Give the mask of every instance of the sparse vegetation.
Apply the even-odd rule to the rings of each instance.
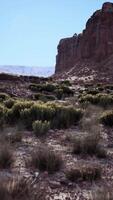
[[[68,179],[73,182],[82,181],[93,181],[101,178],[101,168],[98,164],[92,163],[81,163],[79,164],[73,168],[67,171],[66,174],[67,179]]]
[[[0,148],[0,168],[4,169],[9,168],[10,168],[13,161],[13,157],[12,152],[9,146],[5,145],[3,147],[3,144]]]
[[[50,122],[46,121],[42,121],[44,122],[38,120],[34,122],[33,123],[33,130],[36,136],[42,136],[46,134],[50,128]]]
[[[100,122],[107,126],[113,126],[113,111],[107,111],[103,113],[100,118]]]
[[[76,154],[82,154],[97,155],[95,156],[102,158],[100,157],[105,158],[107,155],[105,148],[101,145],[100,144],[100,137],[97,133],[97,135],[90,134],[86,134],[86,136],[84,133],[84,135],[76,137],[73,140],[73,153]]]
[[[36,151],[32,152],[31,157],[31,166],[32,166],[40,170],[41,171],[48,171],[49,173],[53,173],[57,171],[61,168],[62,163],[62,159],[61,159],[60,155],[56,154],[53,150],[49,149],[50,148],[42,147],[40,146]]]
[[[1,171],[0,192],[0,199],[5,200],[43,200],[50,197],[54,199],[54,191],[59,193],[62,189],[64,193],[67,189],[71,198],[72,193],[72,199],[81,198],[83,197],[83,188],[86,192],[89,199],[96,200],[112,200],[113,196],[112,191],[107,188],[101,187],[96,191],[92,192],[93,186],[92,182],[96,182],[97,187],[101,185],[103,181],[111,186],[112,180],[112,137],[112,129],[107,129],[108,126],[113,126],[113,115],[112,111],[113,103],[113,95],[112,84],[108,85],[100,84],[97,85],[89,84],[85,88],[84,84],[80,85],[66,80],[57,80],[29,77],[21,77],[21,82],[15,80],[13,84],[9,80],[8,84],[4,80],[4,85],[0,89],[4,94],[7,90],[9,95],[0,99],[0,127],[3,129],[0,129],[0,167]],[[51,197],[51,191],[47,187],[56,188],[54,189]],[[7,182],[2,181],[2,173]],[[79,197],[78,190],[76,184],[79,186],[80,195]],[[8,180],[5,176],[5,173],[8,173]],[[68,188],[72,185],[72,192]],[[105,128],[100,122],[107,125]],[[19,175],[18,180],[15,174]],[[25,175],[26,178],[20,178]],[[9,178],[14,176],[13,180]]]
[[[35,194],[35,190],[34,190],[32,181],[25,179],[27,178],[22,178],[16,177],[18,178],[14,178],[6,182],[7,181],[2,181],[1,179],[0,184],[0,199],[3,200],[29,200],[27,199],[32,200],[44,200],[45,198],[44,190],[43,192],[38,186],[37,189],[37,194]]]
[[[20,143],[22,140],[22,133],[20,132],[15,132],[7,134],[3,137],[5,137],[5,140],[11,144]]]
[[[83,96],[79,98],[81,99],[79,99],[81,103],[89,101],[87,102],[90,102],[92,104],[104,107],[107,107],[113,105],[113,96],[108,94],[102,94],[100,93],[95,95],[89,94],[83,95]]]
[[[109,188],[106,184],[105,186],[97,187],[92,191],[92,200],[112,200],[113,198],[113,193],[112,186],[110,187]]]
[[[44,101],[42,102],[52,101],[56,100],[56,97],[53,95],[48,95],[40,93],[36,93],[35,95],[34,93],[34,99],[37,100]]]
[[[0,93],[0,100],[1,102],[8,99],[9,97],[9,95],[5,93]]]
[[[10,108],[8,109],[12,108],[13,104],[14,106],[15,100],[11,98],[9,98],[9,99],[4,101],[4,105],[8,108]]]

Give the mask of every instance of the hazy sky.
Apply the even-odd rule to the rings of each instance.
[[[92,15],[94,11],[101,8],[103,2],[106,2],[102,0],[0,0],[0,65],[9,64],[9,65],[44,66],[53,66],[55,63],[55,58],[57,50],[57,46],[60,39],[66,37],[72,36],[75,33],[79,33],[85,28],[85,24],[88,18]]]

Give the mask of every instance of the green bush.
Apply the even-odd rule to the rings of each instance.
[[[69,106],[65,107],[67,106],[57,106],[55,109],[55,116],[52,121],[52,127],[55,128],[68,128],[72,125],[76,125],[76,123],[78,123],[81,118],[83,114],[81,110],[79,109],[74,109],[73,107]]]
[[[79,165],[74,167],[76,168],[73,168],[67,171],[66,174],[67,179],[68,179],[73,182],[80,181],[93,181],[101,178],[101,168],[98,164],[92,163],[80,163],[82,164],[77,164]]]
[[[36,93],[35,95],[34,93],[34,99],[36,100],[40,100],[44,102],[51,101],[57,100],[55,99],[57,98],[53,95],[48,95],[40,93]]]
[[[58,88],[63,90],[63,96],[66,97],[73,96],[74,95],[74,91],[68,87],[64,85],[60,85],[62,86],[58,86],[60,87]]]
[[[20,118],[21,111],[25,109],[26,108],[30,108],[33,104],[33,103],[31,100],[30,102],[28,101],[20,102],[20,101],[16,103],[15,103],[12,108],[8,110],[5,116],[6,122],[9,123],[13,123],[17,122]]]
[[[113,126],[113,111],[107,111],[103,113],[100,118],[100,122],[107,126]]]
[[[100,93],[96,95],[92,95],[90,94],[82,96],[79,100],[81,103],[88,102],[92,103],[90,104],[98,105],[104,107],[110,106],[113,105],[113,96],[112,95],[104,94],[100,94]]]
[[[56,88],[56,86],[52,84],[30,84],[29,87],[29,89],[35,92],[40,92],[44,91],[49,92],[53,92]]]
[[[5,114],[5,119],[6,123],[11,123],[20,122],[27,127],[30,128],[32,127],[32,123],[37,120],[45,121],[50,121],[52,129],[53,128],[67,128],[72,125],[76,125],[79,121],[81,118],[83,114],[82,110],[78,109],[73,108],[75,107],[69,106],[58,105],[54,103],[52,104],[40,102],[33,103],[32,101],[30,102],[18,102],[14,104],[12,108],[7,110]]]
[[[38,120],[34,122],[33,123],[33,130],[36,136],[42,136],[46,134],[50,128],[50,122],[46,121],[42,121],[44,122]]]
[[[41,171],[48,171],[49,173],[53,173],[59,170],[60,170],[62,164],[62,160],[60,156],[53,151],[48,148],[43,147],[39,147],[37,151],[32,152],[31,157],[31,166],[32,166],[39,169]]]

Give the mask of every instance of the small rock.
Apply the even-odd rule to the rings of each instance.
[[[37,178],[39,176],[39,172],[35,172],[35,177]]]
[[[49,181],[51,189],[52,188],[53,189],[61,187],[61,186],[60,182],[54,181]]]

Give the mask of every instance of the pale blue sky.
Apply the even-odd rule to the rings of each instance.
[[[91,15],[92,15],[95,10],[100,9],[104,1],[102,0],[0,0],[0,65],[15,65],[38,66],[51,66],[55,65],[55,59],[57,51],[57,46],[60,39],[66,37],[72,36],[75,33],[80,33],[85,27],[86,22]]]

